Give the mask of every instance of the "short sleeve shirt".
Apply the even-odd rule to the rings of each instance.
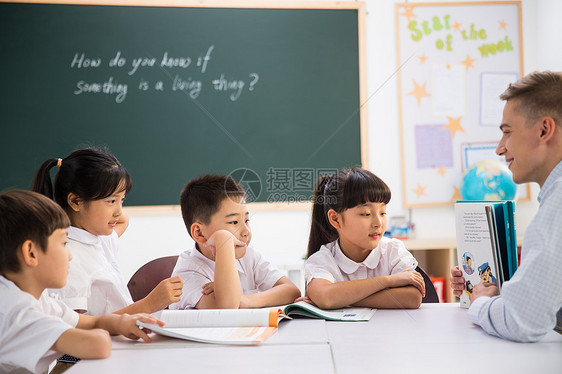
[[[404,245],[400,240],[383,237],[376,248],[374,248],[363,262],[357,263],[346,256],[342,251],[337,240],[322,246],[319,251],[315,253],[306,260],[305,265],[305,276],[306,286],[313,278],[318,278],[325,279],[333,283],[351,280],[365,279],[371,277],[391,275],[407,270],[415,270],[418,264],[416,259],[406,249]]]
[[[182,279],[184,283],[182,296],[180,301],[169,306],[170,309],[189,309],[194,308],[202,296],[202,287],[207,283],[214,281],[215,267],[215,262],[202,255],[195,247],[190,250],[184,251],[179,257],[176,265],[171,276],[179,275]],[[283,273],[276,268],[251,246],[246,249],[246,254],[241,258],[236,260],[237,268],[243,294],[248,294],[255,293],[271,289],[280,278],[283,277]]]
[[[62,289],[49,289],[49,295],[62,301],[71,308],[77,310],[85,310],[88,315],[97,316],[117,311],[133,303],[130,293],[118,268],[116,257],[118,249],[118,236],[116,232],[108,236],[96,236],[84,230],[70,226],[68,230],[68,247],[72,255],[67,283]]]
[[[0,372],[10,372],[17,368],[36,373],[46,372],[49,364],[61,354],[51,350],[53,345],[65,331],[76,326],[79,318],[78,314],[61,302],[50,298],[45,291],[38,300],[28,293],[21,290],[12,282],[4,277],[0,276],[0,334]]]

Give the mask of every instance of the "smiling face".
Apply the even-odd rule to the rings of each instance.
[[[110,196],[104,199],[89,201],[80,201],[76,208],[73,206],[74,211],[71,216],[72,225],[87,231],[92,234],[97,235],[111,235],[122,212],[122,207],[125,196],[125,191],[118,189]]]
[[[499,156],[504,156],[513,175],[513,180],[517,183],[536,182],[540,184],[544,179],[539,150],[541,130],[540,125],[540,120],[530,123],[518,108],[519,102],[515,99],[507,100],[503,113],[502,123],[500,126],[502,133],[502,137],[497,147],[496,152]]]
[[[337,221],[336,223],[331,219],[332,224],[338,232],[340,245],[345,255],[356,262],[361,262],[368,256],[372,249],[377,247],[387,227],[386,204],[382,203],[377,203],[369,202],[346,210],[340,214],[333,211],[329,212]]]
[[[249,214],[244,200],[232,198],[225,198],[221,203],[219,210],[211,216],[210,222],[207,224],[200,224],[203,236],[208,239],[215,232],[222,229],[230,232],[239,240],[249,245],[252,236],[249,221]],[[235,258],[238,259],[243,257],[246,252],[246,247],[235,247]]]
[[[67,279],[69,266],[69,262],[72,257],[66,245],[67,241],[67,228],[55,230],[49,237],[47,247],[44,251],[37,251],[38,258],[37,277],[41,286],[45,288],[61,288],[65,286]]]

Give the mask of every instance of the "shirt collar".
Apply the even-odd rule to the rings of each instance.
[[[378,265],[380,261],[381,256],[381,252],[380,248],[382,240],[377,247],[373,249],[364,261],[360,263],[355,262],[349,258],[343,253],[339,244],[339,239],[334,242],[334,257],[338,266],[339,266],[341,270],[348,274],[354,273],[362,265],[371,269],[375,269]]]
[[[99,243],[99,239],[97,235],[92,234],[85,230],[77,228],[71,225],[68,229],[68,238],[84,244],[91,245],[95,245]]]
[[[562,161],[560,161],[557,165],[551,172],[547,178],[538,195],[538,201],[540,202],[549,191],[554,184],[557,180],[562,178]]]
[[[203,261],[210,266],[213,270],[214,272],[215,266],[215,261],[212,260],[203,255],[197,247],[197,244],[195,244],[192,250],[193,254],[193,256]],[[237,259],[236,262],[237,269],[239,273],[244,274],[245,274],[245,272],[242,267],[240,263],[240,259]]]

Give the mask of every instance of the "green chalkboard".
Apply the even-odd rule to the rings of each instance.
[[[258,9],[29,4],[0,3],[0,160],[0,189],[29,188],[36,169],[47,158],[65,156],[73,150],[88,145],[107,146],[133,176],[133,189],[126,199],[129,205],[166,205],[179,203],[179,191],[188,179],[205,173],[231,174],[243,179],[253,201],[305,200],[310,198],[314,178],[333,169],[361,165],[358,9]]]

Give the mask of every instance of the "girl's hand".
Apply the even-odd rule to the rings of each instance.
[[[161,327],[164,327],[164,322],[149,314],[140,313],[132,315],[125,314],[119,315],[119,320],[116,325],[116,333],[117,333],[126,337],[133,340],[142,339],[146,342],[150,342],[152,340],[146,335],[152,331],[148,329],[141,328],[137,325],[137,321],[139,321],[151,324],[155,324]]]
[[[182,294],[183,282],[180,276],[176,276],[161,281],[146,297],[147,300],[152,307],[151,309],[155,311],[161,310],[165,308],[171,304],[180,301],[180,297]]]
[[[312,305],[315,305],[311,299],[309,297],[305,296],[302,296],[295,299],[293,303],[298,303],[296,302],[302,301]]]
[[[392,283],[391,287],[414,286],[419,290],[423,298],[425,295],[425,283],[421,274],[415,271],[406,270],[399,273],[390,276]]]
[[[214,282],[209,282],[204,285],[203,284],[202,291],[201,291],[203,295],[208,295],[214,292]]]

